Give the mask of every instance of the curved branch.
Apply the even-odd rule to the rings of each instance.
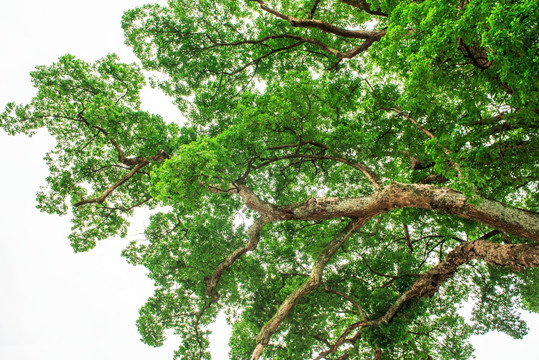
[[[299,46],[305,42],[302,37],[301,39],[300,37],[299,41],[294,43],[290,45],[275,49],[273,49],[267,53],[255,59],[241,67],[237,69],[232,72],[227,73],[225,72],[226,75],[235,75],[241,72],[250,66],[257,65],[264,59],[276,53],[283,51],[289,50]]]
[[[228,268],[240,257],[247,252],[254,250],[257,246],[260,239],[260,233],[263,227],[271,221],[266,216],[261,216],[250,226],[248,232],[249,240],[245,245],[238,248],[234,251],[224,260],[219,264],[213,274],[205,278],[206,286],[206,294],[211,298],[201,309],[196,315],[194,326],[196,338],[199,344],[199,359],[202,359],[202,341],[200,337],[199,328],[200,322],[205,312],[214,304],[218,302],[219,298],[219,293],[215,290],[224,271]]]
[[[475,47],[471,48],[465,44],[462,38],[459,38],[458,41],[459,46],[459,50],[460,50],[467,54],[465,56],[469,58],[472,65],[482,70],[486,70],[492,66],[493,62],[488,60],[488,56],[486,53],[479,50]],[[477,52],[480,56],[476,56]]]
[[[403,223],[403,228],[404,230],[406,243],[409,248],[411,253],[413,253],[414,249],[413,248],[413,244],[412,244],[410,236],[409,231],[408,225],[405,223]]]
[[[318,7],[320,0],[315,0],[315,1],[311,10],[308,15],[308,19],[313,19],[315,13]]]
[[[503,232],[534,241],[539,243],[539,213],[511,207],[504,204],[477,196],[473,199],[476,204],[471,204],[469,199],[461,193],[448,188],[441,187],[425,184],[414,184],[392,183],[367,196],[351,198],[338,198],[334,197],[320,198],[311,198],[301,203],[277,206],[261,199],[249,188],[241,184],[237,185],[239,195],[244,199],[246,206],[253,210],[266,215],[275,220],[319,220],[339,218],[358,218],[369,219],[377,215],[399,208],[418,208],[439,211],[443,213],[475,221]]]
[[[128,212],[134,209],[135,208],[139,207],[148,202],[153,199],[152,198],[151,196],[148,196],[146,199],[139,202],[129,207],[104,207],[108,209],[117,211]]]
[[[421,131],[425,134],[431,139],[435,139],[435,137],[432,133],[421,126],[417,121],[407,114],[398,108],[381,108],[382,110],[393,111],[397,113],[399,115],[405,118],[411,122]],[[449,150],[445,149],[446,151],[447,156],[449,151]]]
[[[325,144],[315,141],[308,140],[304,140],[299,143],[291,144],[286,144],[274,146],[267,147],[266,149],[271,150],[276,150],[288,148],[300,147],[304,145],[311,145],[319,147],[325,150],[326,150],[330,149]]]
[[[254,60],[239,70],[236,70],[230,74],[238,73],[246,67],[258,62],[264,58],[270,56],[276,52],[289,49],[300,45],[304,43],[308,43],[318,47],[323,51],[337,57],[339,60],[344,59],[350,59],[362,52],[366,51],[373,43],[379,40],[375,38],[364,41],[361,45],[354,47],[347,51],[343,52],[327,45],[321,41],[316,39],[292,34],[277,34],[273,35],[269,35],[257,40],[244,40],[227,43],[219,43],[212,41],[213,45],[201,48],[199,50],[204,50],[211,49],[216,47],[235,46],[249,44],[255,45],[259,44],[263,44],[267,41],[273,39],[291,39],[299,42],[279,49],[275,49],[264,55]],[[380,31],[385,32],[385,30],[381,30]]]
[[[416,277],[421,275],[419,274],[408,274],[396,275],[384,274],[374,270],[364,258],[362,255],[361,258],[363,262],[366,266],[369,271],[370,272],[375,275],[393,280],[399,279],[405,277]]]
[[[318,356],[313,360],[320,360],[327,357],[327,355],[334,354],[340,346],[346,342],[349,342],[353,344],[358,340],[361,335],[361,328],[359,332],[350,339],[346,338],[353,330],[361,326],[362,322],[355,322],[348,326],[335,343],[335,344],[331,345],[329,349],[322,352],[318,354]],[[345,355],[344,360],[349,357]],[[339,358],[340,359],[343,357]]]
[[[123,184],[135,175],[140,169],[149,164],[149,163],[146,159],[145,161],[137,165],[126,175],[115,183],[102,193],[102,195],[97,198],[92,199],[88,199],[82,200],[72,205],[78,207],[82,205],[93,203],[99,203],[99,204],[103,203],[108,196],[117,188]]]
[[[320,359],[329,354],[334,354],[343,343],[355,341],[361,334],[361,329],[368,326],[377,326],[390,323],[401,308],[406,304],[417,300],[423,297],[429,297],[435,294],[441,285],[455,274],[457,268],[473,259],[480,259],[497,266],[508,266],[517,271],[530,267],[539,267],[539,244],[521,244],[515,245],[497,244],[486,241],[485,239],[492,237],[495,232],[490,232],[477,240],[460,245],[450,252],[444,260],[430,270],[422,274],[418,280],[392,305],[384,315],[374,320],[362,321],[351,324],[339,338],[336,343],[327,350],[321,352],[315,360]],[[358,333],[351,339],[345,338],[354,328],[360,328]]]
[[[335,236],[331,242],[325,247],[314,263],[309,278],[298,288],[287,297],[278,309],[275,314],[262,328],[256,338],[257,345],[251,357],[251,360],[257,360],[260,356],[264,348],[268,343],[270,338],[292,309],[303,297],[317,288],[322,282],[322,275],[325,266],[335,253],[347,239],[355,233],[367,221],[363,219],[358,219],[351,222]]]
[[[429,131],[423,127],[413,118],[398,108],[380,108],[382,109],[396,112],[399,115],[405,118],[415,125],[417,129],[418,129],[428,136],[431,139],[436,139],[436,137]],[[454,166],[460,176],[462,176],[459,164],[454,162],[450,160],[450,164]],[[447,148],[443,146],[440,145],[442,148],[445,154],[450,158],[451,156],[451,151]]]
[[[383,324],[388,324],[405,304],[418,300],[423,297],[431,297],[438,291],[439,287],[454,275],[458,267],[468,262],[473,259],[483,260],[495,266],[507,266],[517,272],[529,267],[539,267],[539,244],[497,244],[480,239],[474,241],[465,243],[458,246],[447,255],[445,259],[433,268],[420,276],[403,295],[398,298],[396,302],[392,305],[384,315],[377,319],[364,322],[360,325],[363,327],[370,326],[379,326]]]
[[[228,268],[240,257],[244,254],[257,248],[257,246],[260,239],[260,232],[265,225],[271,222],[269,218],[261,215],[249,228],[248,231],[249,240],[245,245],[240,247],[235,250],[222,261],[211,276],[205,278],[206,286],[206,294],[211,297],[216,301],[219,297],[219,296],[215,289],[224,271]]]
[[[334,156],[325,155],[305,154],[289,154],[269,159],[265,159],[263,163],[254,168],[260,168],[271,163],[282,160],[289,159],[295,159],[324,160],[331,160],[343,163],[361,172],[369,181],[375,189],[379,189],[382,183],[378,176],[366,165],[360,162],[352,162],[346,159],[340,157]],[[278,149],[279,147],[275,147],[272,149]],[[283,145],[281,147],[284,147],[288,145]]]
[[[240,196],[244,200],[245,204],[248,208],[268,217],[272,219],[279,220],[287,220],[289,214],[286,214],[282,211],[280,211],[279,207],[263,200],[258,197],[250,188],[242,184],[237,184],[237,191]]]
[[[277,17],[289,22],[293,27],[316,28],[324,32],[347,38],[355,38],[367,40],[378,41],[386,34],[386,30],[350,30],[341,28],[329,23],[314,19],[301,19],[276,11],[265,4],[263,0],[252,0],[259,4],[261,9]]]
[[[90,124],[88,120],[83,116],[84,110],[78,114],[76,119],[72,119],[72,120],[83,123],[87,126],[96,130],[110,140],[111,143],[118,153],[118,161],[126,165],[131,166],[141,164],[147,161],[147,159],[143,157],[135,157],[127,158],[124,153],[122,149],[119,145],[114,138],[110,137],[108,132],[103,128],[99,126]],[[171,157],[165,152],[162,148],[157,155],[150,156],[149,159],[153,161],[163,161]],[[84,104],[81,104],[83,107],[84,109]]]
[[[369,14],[374,15],[386,17],[389,15],[387,14],[377,10],[371,10],[371,8],[369,4],[364,0],[338,0],[343,3],[357,8]]]
[[[349,301],[358,311],[360,315],[362,321],[368,321],[368,317],[361,305],[350,296],[336,290],[332,289],[326,284],[324,289],[326,292],[335,294]]]
[[[344,53],[339,52],[337,56],[338,58],[343,59],[343,58],[350,59],[361,53],[365,51],[377,41],[380,39],[368,39],[360,45]]]

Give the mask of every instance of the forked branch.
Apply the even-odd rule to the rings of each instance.
[[[107,189],[97,198],[89,199],[82,200],[72,205],[78,207],[87,204],[94,203],[98,203],[100,204],[104,202],[109,195],[113,193],[115,189],[116,189],[123,184],[133,177],[137,172],[145,166],[149,164],[148,160],[137,165],[127,174]]]
[[[329,23],[310,18],[306,19],[297,18],[280,12],[266,5],[263,0],[252,0],[259,4],[261,9],[277,17],[289,22],[293,27],[314,28],[318,29],[324,32],[347,38],[355,38],[367,40],[378,41],[386,34],[386,30],[350,30],[341,28]]]
[[[520,271],[525,268],[534,267],[539,267],[539,244],[497,244],[481,239],[459,245],[447,255],[445,259],[433,268],[420,276],[401,297],[400,296],[384,315],[377,319],[364,322],[360,325],[363,327],[370,326],[379,326],[390,322],[404,305],[424,297],[432,297],[444,283],[449,279],[453,277],[458,267],[474,259],[482,260],[496,266],[507,266],[516,271]]]
[[[333,346],[319,354],[315,360],[321,359],[328,355],[335,353],[340,346],[347,342],[354,343],[361,335],[361,329],[370,326],[378,326],[390,323],[402,307],[406,304],[414,302],[423,297],[433,296],[446,281],[453,277],[458,267],[474,259],[479,259],[496,266],[508,266],[516,272],[529,267],[539,267],[539,244],[498,244],[485,241],[498,231],[488,233],[480,239],[460,245],[448,254],[444,260],[430,270],[420,275],[419,279],[389,308],[385,314],[377,319],[365,321],[363,316],[361,321],[349,325]],[[358,329],[357,333],[351,338],[347,338],[353,329]]]
[[[328,262],[345,241],[356,232],[359,228],[363,226],[366,221],[363,219],[355,219],[348,224],[344,229],[340,231],[326,247],[322,251],[312,266],[311,273],[306,281],[287,297],[283,302],[274,315],[261,329],[256,339],[257,344],[250,360],[258,360],[263,350],[276,330],[296,304],[305,296],[317,288],[322,282],[322,277],[324,268]]]
[[[341,157],[335,156],[316,154],[288,154],[286,155],[278,156],[271,158],[267,159],[263,159],[262,163],[256,166],[256,168],[260,168],[274,162],[289,159],[321,160],[330,160],[342,163],[347,165],[361,172],[367,179],[375,189],[379,189],[382,183],[379,177],[366,165],[360,162],[353,162]],[[276,149],[281,148],[279,147],[268,148],[271,149]],[[287,145],[282,145],[281,147],[285,147]]]
[[[401,208],[418,208],[439,211],[448,215],[453,215],[480,223],[506,233],[539,243],[539,213],[511,207],[496,201],[478,197],[474,199],[476,204],[470,203],[470,199],[464,195],[452,189],[425,184],[414,184],[392,183],[367,196],[348,198],[327,197],[323,198],[312,198],[300,203],[284,205],[275,205],[261,199],[249,188],[242,184],[237,184],[238,193],[243,199],[246,206],[255,211],[265,215],[276,221],[289,220],[301,220],[312,221],[341,218],[359,218],[370,219],[380,214]]]
[[[217,47],[225,47],[252,44],[250,45],[264,44],[270,40],[275,39],[287,39],[296,40],[296,43],[276,49],[274,49],[230,73],[231,74],[237,74],[247,67],[258,63],[265,58],[270,56],[278,52],[291,49],[300,45],[308,43],[317,47],[323,51],[336,57],[339,59],[351,59],[360,53],[365,51],[375,42],[379,40],[377,37],[365,40],[362,44],[355,46],[344,52],[334,48],[317,39],[308,37],[291,34],[274,34],[255,40],[242,40],[228,43],[212,41],[212,45],[205,47],[199,49],[201,50],[205,50]],[[380,30],[381,32],[385,32],[385,30]]]
[[[260,240],[260,234],[263,227],[267,224],[271,222],[269,218],[261,215],[249,228],[248,231],[249,240],[246,244],[236,249],[219,264],[213,274],[205,279],[206,285],[206,294],[216,300],[217,300],[219,296],[215,289],[224,271],[228,268],[240,257],[244,254],[250,251],[255,250]]]
[[[376,10],[372,10],[370,4],[368,4],[366,0],[338,0],[343,3],[357,8],[368,13],[368,14],[386,17],[389,15],[381,11]]]

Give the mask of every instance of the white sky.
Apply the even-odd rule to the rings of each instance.
[[[141,343],[135,324],[139,308],[153,292],[151,281],[144,276],[144,269],[130,266],[120,256],[120,251],[127,244],[125,240],[113,239],[101,242],[91,253],[74,254],[66,238],[70,228],[69,219],[39,213],[35,208],[35,193],[47,175],[47,169],[42,159],[45,152],[53,146],[53,141],[42,132],[31,139],[21,136],[9,137],[0,131],[0,149],[2,167],[0,185],[0,360],[131,359],[170,360],[178,341],[172,338],[161,348],[151,348]],[[123,43],[123,33],[120,27],[122,11],[148,2],[136,0],[97,0],[91,1],[69,0],[1,0],[0,8],[0,112],[8,101],[25,102],[34,94],[29,75],[35,65],[48,64],[67,52],[90,62],[110,52],[117,52],[124,61],[136,61],[130,51]],[[539,359],[539,315],[525,316],[532,330],[524,340],[517,341],[503,334],[492,334],[474,338],[477,360]],[[170,120],[180,116],[166,98],[148,90],[143,93],[143,107]],[[214,360],[228,360],[223,342],[227,335],[227,329],[217,327],[212,341]],[[139,223],[133,230],[141,232],[144,227]]]

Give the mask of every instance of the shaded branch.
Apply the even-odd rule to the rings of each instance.
[[[265,225],[271,222],[269,218],[261,216],[248,228],[248,235],[249,239],[246,244],[236,249],[230,254],[219,264],[214,272],[211,276],[205,278],[206,286],[206,294],[211,297],[216,301],[218,300],[219,296],[215,289],[224,271],[228,268],[240,257],[244,254],[257,248],[257,246],[260,239],[260,232]]]
[[[273,49],[267,53],[255,59],[230,73],[225,73],[228,75],[235,75],[241,72],[250,66],[257,65],[264,59],[276,53],[283,51],[289,50],[298,46],[304,43],[305,42],[303,38],[302,37],[299,41],[290,45],[276,49]]]
[[[405,223],[403,223],[403,225],[405,236],[406,243],[409,248],[411,253],[413,253],[414,250],[413,247],[410,237],[408,225]]]
[[[231,73],[226,73],[229,75],[237,74],[247,67],[258,63],[263,59],[279,51],[287,50],[305,43],[313,45],[325,52],[330,54],[340,59],[350,59],[362,52],[366,51],[373,43],[380,40],[375,38],[364,41],[361,45],[354,47],[347,51],[343,52],[331,47],[319,40],[312,38],[291,34],[276,34],[274,35],[270,35],[257,40],[244,40],[227,43],[219,43],[212,41],[213,45],[201,48],[199,50],[205,50],[217,47],[232,46],[236,46],[248,44],[256,45],[257,44],[261,44],[265,45],[265,42],[272,39],[290,39],[295,40],[298,42],[288,46],[277,49],[273,49],[268,53],[250,62],[246,65],[238,69]]]
[[[124,212],[128,212],[146,203],[152,199],[152,197],[148,196],[146,199],[139,202],[129,207],[105,207],[105,208],[113,210],[118,210]]]
[[[311,273],[308,279],[285,299],[278,309],[275,314],[262,328],[256,338],[257,345],[251,357],[251,360],[257,360],[260,356],[264,348],[268,343],[270,338],[292,309],[303,297],[313,291],[321,284],[323,271],[325,266],[342,244],[367,221],[363,219],[357,219],[352,221],[334,237],[332,241],[324,248],[312,266]]]
[[[341,345],[347,342],[354,344],[360,337],[360,333],[356,334],[353,338],[347,340],[347,337],[354,329],[359,328],[362,323],[360,322],[355,322],[347,327],[344,332],[340,335],[338,340],[328,349],[318,354],[318,356],[313,360],[319,360],[324,358],[328,355],[334,354]],[[338,359],[346,359],[350,356],[347,354],[345,354]]]
[[[194,326],[196,339],[199,344],[199,359],[202,359],[202,341],[199,330],[200,322],[205,312],[214,304],[218,302],[219,298],[219,293],[215,290],[224,271],[230,267],[236,260],[244,254],[255,249],[257,246],[260,239],[260,233],[263,227],[271,221],[266,216],[261,216],[249,227],[248,234],[249,240],[245,245],[238,248],[225,258],[217,267],[213,274],[204,279],[206,283],[206,294],[211,298],[201,309],[196,315]]]
[[[421,275],[419,274],[411,274],[393,275],[385,274],[375,271],[361,255],[361,258],[364,263],[368,269],[372,274],[387,278],[389,278],[389,280],[379,287],[384,288],[386,288],[390,286],[395,280],[405,277],[416,277]]]
[[[326,284],[325,285],[324,290],[329,293],[332,293],[337,295],[349,301],[358,311],[360,315],[362,321],[366,321],[369,319],[368,318],[364,310],[358,302],[356,301],[351,297],[343,293],[336,290],[332,289]]]
[[[404,305],[420,299],[420,298],[433,296],[446,281],[454,276],[458,266],[466,263],[473,259],[477,259],[485,261],[496,266],[508,266],[514,271],[520,271],[525,268],[534,267],[539,267],[539,244],[500,244],[492,243],[482,239],[479,239],[474,241],[465,243],[458,246],[453,250],[447,254],[446,258],[432,269],[420,275],[419,279],[415,281],[407,291],[397,299],[397,300],[387,311],[384,315],[375,320],[370,320],[361,324],[362,327],[369,326],[379,326],[390,322]],[[484,236],[486,237],[494,236],[489,233]]]
[[[252,0],[259,4],[261,9],[277,17],[287,21],[294,27],[312,28],[316,28],[324,32],[347,38],[355,38],[367,40],[378,41],[386,34],[386,30],[350,30],[341,28],[329,23],[314,19],[301,19],[276,11],[265,4],[263,0]]]
[[[361,172],[368,180],[375,189],[379,189],[382,183],[378,176],[366,165],[360,162],[352,162],[346,159],[340,157],[327,155],[305,154],[289,154],[267,159],[261,159],[265,161],[256,166],[257,169],[272,163],[275,162],[288,159],[298,159],[321,160],[331,160],[343,163]],[[279,147],[273,147],[273,149],[283,148],[288,146],[295,147],[295,144],[291,145],[282,145]]]
[[[421,131],[425,134],[431,139],[435,139],[435,137],[432,133],[421,126],[417,121],[407,114],[405,113],[401,110],[397,108],[380,108],[383,110],[393,111],[405,118],[411,122]],[[446,151],[450,151],[448,150],[446,149]]]
[[[482,70],[486,70],[492,66],[493,62],[488,60],[488,55],[483,51],[474,46],[470,47],[465,44],[462,38],[459,38],[458,41],[459,49],[466,54],[465,56],[469,58],[472,65]]]
[[[265,149],[272,150],[277,150],[287,148],[300,147],[304,145],[313,145],[325,149],[323,150],[328,150],[328,147],[324,144],[319,142],[307,140],[301,141],[303,142],[292,144],[286,144],[275,146],[268,147]]]
[[[398,108],[382,108],[380,109],[386,110],[393,111],[408,120],[415,125],[417,129],[418,129],[428,136],[431,139],[436,139],[436,137],[429,131],[424,128],[413,118]],[[450,162],[461,176],[460,166],[456,163],[450,160]],[[448,148],[441,146],[445,154],[449,157],[451,156],[451,152]]]
[[[101,133],[107,138],[118,153],[118,161],[128,166],[132,166],[141,164],[148,161],[143,157],[135,157],[127,158],[124,153],[123,149],[122,149],[114,138],[110,137],[109,133],[103,128],[99,126],[90,124],[87,119],[83,116],[84,110],[84,106],[82,103],[83,109],[78,115],[76,119],[71,119],[75,121],[81,122],[87,126],[96,130]],[[163,150],[159,150],[159,154],[148,157],[152,161],[163,161],[171,157]]]
[[[389,15],[387,14],[377,10],[372,10],[369,4],[364,0],[338,0],[343,3],[357,8],[369,14],[374,15],[386,17]]]
[[[312,8],[308,15],[308,19],[313,19],[315,13],[320,2],[320,0],[315,0]]]
[[[437,184],[441,184],[446,182],[449,181],[449,180],[442,175],[438,174],[431,174],[418,181],[419,184],[432,184],[436,183]]]

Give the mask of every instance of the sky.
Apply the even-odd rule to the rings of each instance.
[[[42,158],[54,145],[53,140],[41,131],[31,139],[21,135],[10,138],[0,130],[1,177],[0,187],[0,360],[50,360],[139,359],[170,360],[179,340],[172,337],[160,349],[141,344],[135,323],[139,308],[153,292],[152,282],[146,277],[144,269],[131,266],[119,255],[129,240],[113,238],[102,242],[90,253],[74,254],[67,239],[70,227],[69,218],[39,213],[35,208],[35,193],[43,183],[48,171]],[[49,64],[68,52],[87,61],[93,61],[115,51],[126,63],[137,60],[125,45],[120,24],[122,11],[147,3],[139,0],[96,0],[92,1],[66,0],[1,0],[0,5],[0,109],[9,101],[28,102],[34,93],[29,74],[36,65]],[[494,333],[472,338],[478,360],[524,359],[539,360],[539,315],[526,315],[531,331],[524,340],[513,340],[508,335]],[[176,121],[182,116],[166,97],[151,89],[145,89],[142,95],[142,108],[161,115],[167,120]],[[229,331],[222,323],[215,326],[211,341],[214,360],[227,360],[226,340]],[[144,229],[143,221],[136,221],[131,230],[131,237],[137,237]]]

